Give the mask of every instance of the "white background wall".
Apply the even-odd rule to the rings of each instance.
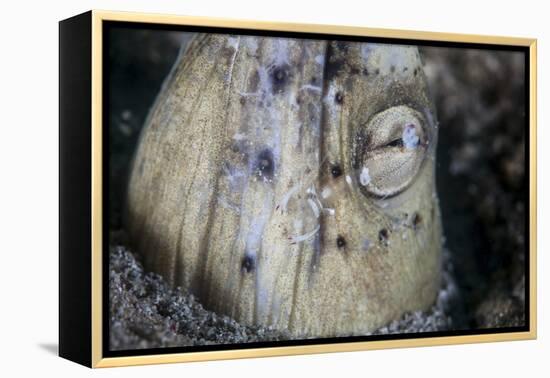
[[[259,1],[231,0],[82,1],[59,2],[18,0],[2,2],[0,77],[1,102],[0,133],[0,373],[3,377],[21,376],[120,376],[145,377],[194,376],[243,377],[247,376],[286,377],[332,376],[347,377],[358,376],[385,377],[397,375],[404,376],[446,377],[485,376],[497,377],[548,376],[550,350],[547,305],[550,272],[546,253],[550,242],[548,231],[550,226],[549,179],[544,167],[550,158],[548,120],[549,113],[545,105],[549,102],[548,69],[550,62],[548,10],[544,10],[545,1],[479,1],[461,0],[452,2],[411,0],[367,1],[338,0],[309,2],[294,0]],[[283,21],[304,22],[481,34],[535,37],[539,39],[539,138],[539,197],[538,201],[539,227],[538,243],[539,339],[534,341],[391,350],[291,357],[112,369],[93,372],[54,356],[57,341],[58,187],[58,21],[92,8]]]

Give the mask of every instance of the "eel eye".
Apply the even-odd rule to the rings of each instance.
[[[403,191],[414,181],[427,154],[429,141],[424,117],[418,112],[406,106],[401,105],[390,108],[374,115],[363,128],[361,142],[358,147],[358,178],[364,192],[379,197],[388,197],[393,196]]]

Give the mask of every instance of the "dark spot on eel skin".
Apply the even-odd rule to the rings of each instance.
[[[341,92],[337,92],[335,96],[335,102],[339,104],[342,104],[344,96],[343,95]]]
[[[336,242],[338,248],[342,248],[346,246],[346,242],[344,237],[340,235],[338,235]]]
[[[230,147],[231,151],[235,153],[239,153],[240,151],[240,147],[238,143],[232,143]]]
[[[246,99],[245,97],[241,97],[239,101],[241,105],[245,105],[246,103]]]
[[[414,229],[417,230],[420,226],[422,222],[422,218],[419,213],[415,213],[413,217],[412,224]]]
[[[418,74],[418,68],[415,68],[413,72],[414,76],[417,76]]]
[[[404,67],[403,70],[403,72],[406,72],[408,69],[408,67]]]
[[[365,67],[362,72],[364,76],[368,76],[369,74],[369,72]]]
[[[387,229],[382,229],[381,231],[380,229],[378,236],[379,240],[382,244],[387,245],[389,234]]]
[[[337,178],[341,176],[342,175],[342,171],[340,166],[337,164],[336,164],[331,167],[331,173],[334,178]]]
[[[264,149],[258,154],[256,166],[256,174],[265,180],[269,180],[273,178],[274,170],[275,169],[274,165],[273,154],[270,149]]]
[[[271,76],[272,85],[273,93],[279,93],[283,92],[285,87],[289,81],[290,71],[290,67],[287,65],[283,65],[281,66],[276,66],[272,69]]]
[[[390,68],[390,70],[393,74],[395,71],[395,67],[393,64]]]
[[[374,75],[378,75],[380,72],[381,71],[377,68],[374,73],[376,74]]]
[[[242,272],[244,272],[249,273],[255,269],[255,258],[249,254],[245,254],[241,262],[241,268]]]
[[[331,43],[328,47],[327,55],[330,58],[326,61],[325,66],[323,78],[324,81],[329,82],[342,73],[346,67],[345,54],[343,51],[346,48],[336,47]]]

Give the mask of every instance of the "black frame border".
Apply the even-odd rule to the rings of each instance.
[[[91,301],[92,281],[91,263],[92,251],[92,175],[91,166],[92,154],[91,121],[92,101],[92,11],[59,22],[59,309],[59,356],[90,367],[92,363],[92,305]]]

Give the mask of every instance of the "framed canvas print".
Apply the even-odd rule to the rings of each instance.
[[[479,342],[536,338],[536,40],[305,24],[272,23],[177,16],[92,11],[60,22],[60,356],[91,367],[98,367]]]

